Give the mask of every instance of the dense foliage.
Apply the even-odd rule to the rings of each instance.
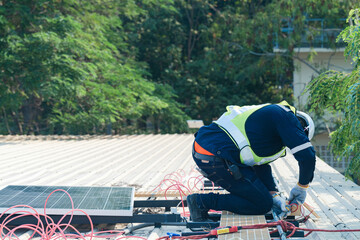
[[[327,110],[339,116],[339,126],[331,135],[331,145],[335,154],[341,157],[351,158],[350,165],[346,172],[347,176],[356,179],[360,179],[360,63],[360,17],[359,9],[351,10],[347,20],[350,24],[339,36],[339,40],[342,40],[348,44],[345,50],[345,56],[354,64],[354,68],[351,73],[347,73],[336,71],[326,71],[312,81],[308,88],[311,97],[309,103],[313,111],[321,112]]]
[[[1,46],[0,59],[0,83],[2,119],[5,124],[0,131],[11,133],[64,133],[77,134],[105,132],[110,127],[116,131],[131,131],[129,121],[136,119],[141,124],[143,119],[154,114],[163,115],[168,119],[173,120],[165,129],[173,130],[176,119],[180,122],[186,117],[179,109],[180,104],[175,101],[173,91],[168,86],[148,80],[147,64],[136,61],[136,52],[128,42],[123,21],[118,15],[129,19],[141,14],[140,8],[129,1],[43,1],[2,1],[0,24],[0,42]],[[176,130],[184,129],[184,124],[176,124]]]
[[[285,99],[292,102],[293,50],[305,40],[309,46],[315,46],[320,26],[308,21],[311,18],[323,18],[328,27],[343,27],[345,23],[341,20],[352,6],[350,0],[295,1],[289,0],[119,0],[0,0],[0,134],[67,134],[140,133],[148,131],[166,133],[187,132],[186,119],[202,119],[207,123],[222,113],[227,104],[256,104],[266,102],[275,102]],[[335,39],[328,38],[328,46],[335,47]],[[274,52],[274,46],[280,46],[282,51]]]

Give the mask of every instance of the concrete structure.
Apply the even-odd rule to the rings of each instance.
[[[342,18],[336,23],[332,23],[323,18],[307,18],[305,21],[305,30],[303,35],[296,45],[293,56],[294,70],[293,75],[294,105],[300,110],[307,110],[306,106],[308,97],[308,93],[304,93],[305,88],[313,78],[317,77],[319,72],[323,72],[327,70],[335,70],[345,72],[349,72],[354,68],[351,63],[351,59],[346,60],[344,54],[346,43],[341,40],[335,43],[333,42],[347,25],[346,18]],[[313,145],[318,148],[327,148],[329,140],[329,134],[334,126],[331,115],[325,114],[321,120],[315,121],[317,129],[313,141]],[[282,33],[291,38],[294,31],[292,24],[292,19],[283,19]],[[274,52],[284,52],[284,50],[277,40],[274,45]],[[331,45],[337,46],[335,49],[329,47]],[[331,153],[322,151],[327,155]],[[335,159],[332,156],[332,161]]]
[[[294,64],[295,70],[293,75],[294,79],[293,83],[294,85],[294,90],[295,106],[300,109],[304,109],[306,105],[308,97],[307,93],[303,94],[306,87],[310,81],[319,75],[314,69],[320,72],[327,70],[334,70],[346,72],[352,72],[353,66],[351,63],[351,59],[346,60],[344,54],[344,48],[331,49],[325,48],[316,48],[312,49],[308,48],[298,48],[294,50],[297,59],[294,59]],[[312,52],[316,52],[315,57],[314,55],[311,62],[307,60],[309,56]]]
[[[333,70],[345,72],[352,72],[353,66],[350,59],[345,59],[344,52],[345,48],[330,49],[328,48],[315,48],[313,49],[303,47],[295,49],[295,55],[294,64],[295,70],[293,76],[294,80],[293,83],[295,106],[300,110],[306,110],[306,106],[309,94],[304,91],[311,80],[319,75],[316,71],[321,72],[328,70]],[[315,122],[317,130],[315,135],[312,141],[317,151],[319,156],[343,173],[349,163],[344,161],[340,163],[337,162],[331,152],[328,148],[329,136],[330,131],[335,127],[333,123],[333,117],[329,114],[325,114],[321,120],[315,119]],[[307,60],[313,52],[317,53],[312,57],[312,61]]]

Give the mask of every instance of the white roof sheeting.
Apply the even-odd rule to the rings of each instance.
[[[167,174],[182,170],[187,174],[194,174],[193,169],[195,165],[191,156],[192,134],[174,134],[172,135],[137,135],[115,136],[0,136],[0,164],[1,168],[0,181],[0,189],[10,185],[59,185],[72,186],[135,186],[138,191],[150,191],[156,187]],[[318,158],[315,176],[308,193],[307,202],[321,218],[317,220],[314,216],[305,224],[309,228],[337,229],[342,228],[360,229],[360,186],[345,180],[345,177]],[[296,183],[298,170],[297,163],[289,152],[287,156],[272,163],[274,174],[286,196]],[[312,239],[360,239],[360,233],[318,233],[314,232],[307,238]]]

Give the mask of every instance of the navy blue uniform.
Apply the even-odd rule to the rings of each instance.
[[[239,150],[230,138],[215,122],[207,126],[201,127],[196,135],[195,141],[204,149],[221,158],[229,161],[240,166],[244,179],[236,181],[229,177],[226,169],[219,170],[221,166],[213,167],[209,167],[198,159],[194,158],[197,165],[205,171],[210,176],[209,179],[216,182],[230,192],[230,196],[224,197],[215,194],[205,195],[200,199],[207,208],[219,210],[228,210],[236,213],[245,214],[261,214],[269,210],[272,204],[272,199],[269,191],[276,191],[270,164],[249,167],[240,163],[240,154]],[[299,166],[299,183],[305,185],[312,181],[315,167],[315,153],[314,148],[310,145],[309,140],[296,116],[291,111],[287,111],[283,108],[277,105],[268,105],[256,111],[250,115],[245,124],[245,130],[252,149],[258,156],[263,157],[273,155],[277,153],[285,146],[289,148],[298,162]],[[258,200],[262,201],[267,207],[259,212],[258,205],[253,207],[249,202]],[[235,201],[240,204],[232,206],[231,201]],[[241,201],[245,198],[249,201]],[[246,207],[249,211],[243,211]],[[264,191],[267,193],[260,193]]]

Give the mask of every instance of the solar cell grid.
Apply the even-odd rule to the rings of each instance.
[[[222,211],[221,217],[220,226],[241,226],[266,223],[265,215],[239,215],[226,211]],[[218,239],[221,240],[245,239],[250,240],[269,240],[271,239],[267,228],[260,229],[242,229],[235,233],[229,234],[219,235]]]
[[[27,205],[35,208],[38,212],[43,213],[45,202],[51,192],[57,189],[63,189],[69,193],[73,201],[75,209],[82,209],[90,215],[105,216],[132,216],[134,193],[134,187],[86,187],[54,186],[23,186],[8,186],[0,191],[0,209],[2,212],[15,205]],[[64,214],[72,209],[70,199],[67,194],[62,191],[55,191],[49,198],[46,205],[46,214]],[[16,211],[12,211],[8,213],[15,212]]]

